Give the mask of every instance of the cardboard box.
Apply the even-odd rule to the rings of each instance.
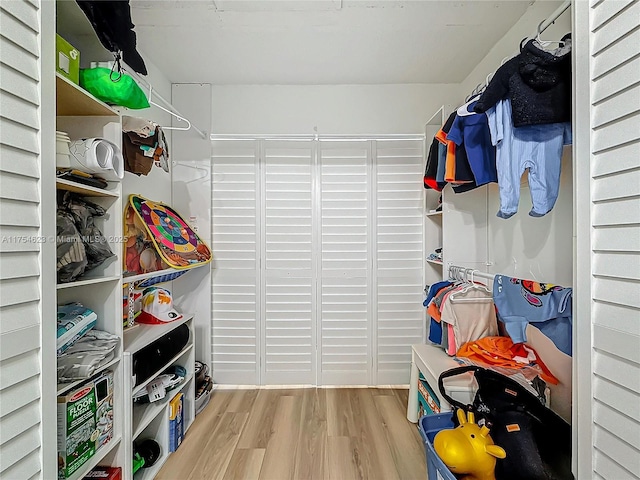
[[[106,372],[63,396],[58,397],[57,411],[58,454],[59,478],[68,478],[93,456],[98,449],[110,441],[113,435],[113,372]]]
[[[419,376],[418,387],[419,418],[425,415],[429,415],[441,413],[441,407],[439,399],[421,372]]]
[[[87,474],[84,478],[84,480],[94,479],[109,480],[122,480],[122,471],[121,467],[113,467],[97,466]]]
[[[78,85],[79,84],[80,52],[64,39],[60,35],[56,34],[56,71]]]
[[[178,448],[183,440],[184,432],[184,418],[183,397],[183,393],[178,393],[169,403],[170,407],[169,444],[169,452],[175,452]]]

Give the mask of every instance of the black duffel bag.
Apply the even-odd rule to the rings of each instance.
[[[443,372],[440,376],[438,382],[440,393],[451,405],[474,413],[478,422],[486,424],[490,429],[490,434],[496,445],[501,446],[506,452],[506,458],[497,460],[495,475],[497,480],[574,480],[571,470],[571,445],[572,437],[571,426],[554,412],[545,406],[539,397],[533,394],[518,382],[495,371],[476,366],[462,366]],[[444,379],[462,374],[473,371],[478,388],[472,405],[465,405],[447,394],[444,387]]]
[[[183,324],[141,349],[133,355],[133,373],[136,375],[135,384],[139,385],[148,379],[162,368],[186,346],[190,338],[190,332],[187,325]]]

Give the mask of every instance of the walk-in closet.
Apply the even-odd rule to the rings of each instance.
[[[0,479],[5,480],[223,480],[457,480],[640,480],[640,0],[118,0],[0,0]]]

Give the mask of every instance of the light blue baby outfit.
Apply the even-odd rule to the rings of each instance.
[[[517,212],[520,194],[520,179],[525,170],[529,168],[528,181],[533,205],[529,215],[536,217],[544,216],[553,208],[559,192],[562,150],[564,145],[572,144],[571,131],[571,124],[567,122],[535,125],[530,125],[514,128],[512,118],[511,102],[508,98],[500,101],[486,112],[488,120],[492,143],[496,146],[496,161],[500,198],[500,210],[496,215],[501,218],[509,218]]]

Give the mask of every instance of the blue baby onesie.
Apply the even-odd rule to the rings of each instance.
[[[526,280],[517,279],[501,275],[496,275],[493,284],[493,296],[498,318],[504,325],[514,343],[526,342],[526,328],[529,323],[541,330],[545,335],[553,341],[557,348],[568,355],[572,355],[572,289],[563,287]]]
[[[561,162],[563,145],[571,144],[571,126],[569,122],[525,126],[514,128],[512,118],[511,103],[508,98],[499,102],[487,112],[489,126],[492,142],[497,147],[496,164],[501,206],[497,216],[501,218],[509,218],[517,212],[520,194],[520,179],[525,170],[529,168],[528,181],[533,205],[529,215],[536,217],[542,217],[552,209],[557,199],[560,184]]]

